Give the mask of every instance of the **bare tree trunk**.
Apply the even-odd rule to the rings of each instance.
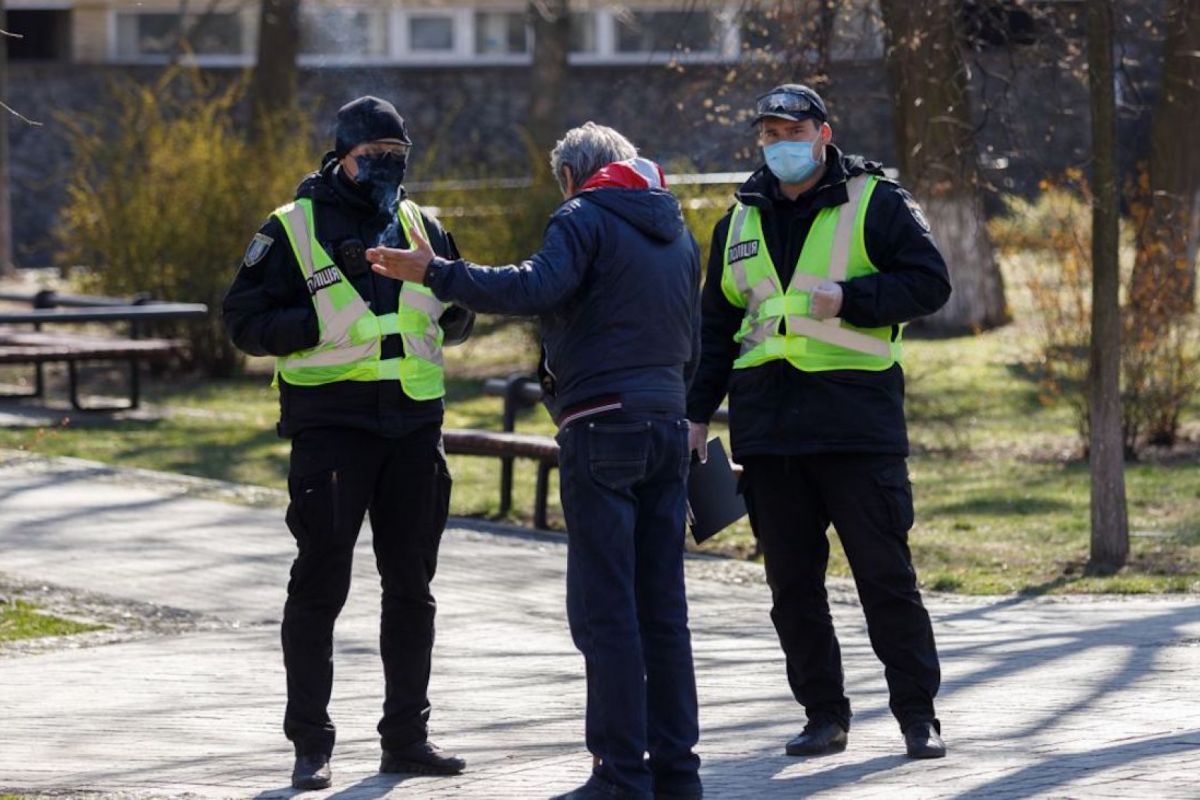
[[[1128,524],[1125,494],[1120,379],[1121,327],[1119,301],[1118,228],[1118,183],[1116,117],[1113,54],[1114,33],[1112,0],[1087,0],[1088,67],[1092,122],[1093,176],[1093,262],[1092,325],[1089,378],[1089,445],[1091,480],[1091,538],[1090,571],[1108,574],[1125,565],[1129,548]]]
[[[795,0],[790,9],[784,4],[780,4],[777,20],[780,28],[792,31],[792,35],[783,37],[787,45],[786,56],[791,66],[788,81],[796,80],[810,85],[820,92],[826,91],[830,81],[831,47],[837,11],[834,0]]]
[[[297,59],[299,47],[299,0],[261,0],[257,59],[250,89],[250,100],[256,128],[261,133],[262,124],[280,112],[293,109],[296,103],[297,87]]]
[[[1188,132],[1200,130],[1200,4],[1194,0],[1171,0],[1166,19],[1167,32],[1162,83],[1152,123],[1147,216],[1138,229],[1137,255],[1133,277],[1131,298],[1141,328],[1153,331],[1157,322],[1191,311],[1195,306],[1196,272],[1197,218],[1200,214],[1200,155]]]
[[[985,223],[974,129],[969,106],[967,67],[961,51],[961,37],[958,28],[958,3],[953,0],[880,0],[888,41],[886,60],[892,89],[895,130],[903,179],[920,201],[948,265],[954,290],[946,307],[920,323],[924,329],[944,333],[966,333],[994,328],[1009,321],[1004,288]]]
[[[533,37],[532,72],[531,76],[529,130],[535,150],[540,154],[548,153],[561,133],[565,115],[568,62],[570,35],[569,0],[529,0],[527,13],[532,23]]]
[[[10,178],[9,129],[8,112],[0,109],[0,275],[10,275],[14,272],[12,237],[12,224],[10,194]],[[0,33],[0,99],[8,99],[7,80],[8,69],[7,36]],[[6,5],[4,0],[0,0],[0,31],[7,32]]]

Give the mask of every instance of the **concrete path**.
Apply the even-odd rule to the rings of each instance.
[[[945,673],[939,708],[951,756],[939,762],[909,763],[888,709],[882,670],[871,651],[852,591],[840,585],[832,592],[856,717],[846,753],[807,761],[782,756],[782,743],[802,726],[802,715],[788,693],[759,568],[739,563],[697,558],[689,563],[689,587],[701,704],[703,776],[709,798],[1200,798],[1200,605],[1195,598],[988,600],[929,597]],[[9,459],[0,464],[0,572],[11,581],[48,583],[164,611],[180,622],[174,634],[148,629],[89,647],[0,655],[0,793],[142,797],[170,796],[264,798],[289,796],[290,748],[279,730],[284,698],[277,629],[292,548],[279,508],[257,508],[202,499],[210,485],[74,462]],[[333,715],[339,727],[332,791],[309,795],[343,798],[544,798],[583,782],[591,764],[582,744],[583,666],[570,641],[563,613],[564,547],[559,539],[457,520],[446,533],[435,588],[440,607],[432,695],[434,740],[468,758],[470,770],[459,778],[386,780],[375,773],[382,679],[377,652],[377,585],[365,529],[356,564],[354,588],[338,627]]]

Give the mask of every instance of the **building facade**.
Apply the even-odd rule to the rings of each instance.
[[[885,36],[876,0],[841,0],[825,22],[827,34],[821,43],[805,32],[822,0],[571,0],[570,94],[564,127],[592,119],[623,130],[645,153],[677,171],[739,171],[756,167],[760,156],[744,120],[757,92],[783,80],[815,80],[831,104],[836,141],[847,149],[894,164],[891,100],[884,60]],[[455,147],[442,147],[429,179],[459,173],[463,161],[490,174],[516,176],[528,173],[528,157],[519,134],[529,109],[533,39],[523,0],[301,0],[300,99],[318,121],[329,120],[340,103],[368,92],[392,99],[409,121],[418,144],[452,136]],[[105,107],[114,78],[151,81],[171,62],[194,63],[217,77],[237,78],[255,63],[259,0],[7,0],[8,28],[25,38],[10,41],[9,105],[45,126],[10,123],[16,257],[20,265],[39,266],[49,262],[49,238],[71,166],[60,116],[87,115]],[[1030,190],[1042,175],[1087,160],[1086,82],[1063,77],[1061,42],[1079,41],[1078,0],[1021,0],[1019,7],[1040,6],[1060,14],[1054,37],[1024,36],[1015,0],[963,0],[964,10],[985,8],[985,24],[969,49],[974,104],[980,120],[981,160],[988,178],[1002,191]],[[1129,3],[1144,16],[1162,2]],[[1144,105],[1153,92],[1130,92]],[[1154,58],[1139,61],[1152,71]]]

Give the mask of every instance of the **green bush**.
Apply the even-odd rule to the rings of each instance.
[[[1033,309],[1038,332],[1037,372],[1047,400],[1066,402],[1073,409],[1084,446],[1088,440],[1089,404],[1088,380],[1091,327],[1091,215],[1089,190],[1080,172],[1069,172],[1062,183],[1042,182],[1042,193],[1034,200],[1006,197],[1007,214],[988,223],[994,242],[1016,262],[1027,282],[1028,306]],[[1176,440],[1183,408],[1200,392],[1200,332],[1196,314],[1159,319],[1153,326],[1137,325],[1128,300],[1135,244],[1132,227],[1126,220],[1121,232],[1121,296],[1123,325],[1121,348],[1121,385],[1124,446],[1127,456],[1134,457],[1145,444],[1170,445]]]
[[[69,136],[74,161],[65,204],[54,233],[60,266],[75,268],[81,290],[121,297],[145,293],[157,299],[207,303],[211,314],[202,322],[158,326],[156,334],[184,337],[191,344],[187,365],[218,377],[238,371],[243,359],[226,337],[219,316],[220,301],[249,238],[274,207],[291,198],[296,183],[318,163],[310,121],[297,115],[272,120],[254,141],[237,113],[246,90],[246,80],[221,82],[192,69],[172,68],[150,85],[126,80],[114,82],[106,111],[86,117],[61,117]],[[431,185],[412,194],[415,201],[438,211],[465,258],[482,263],[505,264],[523,260],[538,249],[547,220],[562,198],[546,164],[548,154],[536,149],[526,135],[527,175],[535,176],[532,186],[514,187],[485,172],[436,173],[438,136],[410,168],[410,176]],[[732,186],[682,186],[676,188],[689,226],[700,242],[705,261],[713,225],[729,204]]]
[[[155,298],[208,304],[211,313],[202,321],[155,329],[160,334],[185,337],[190,345],[189,365],[216,377],[237,371],[242,358],[226,337],[219,316],[221,299],[249,239],[273,208],[292,197],[296,182],[317,163],[308,124],[301,119],[279,118],[269,122],[254,143],[236,112],[246,84],[240,80],[222,87],[193,70],[169,69],[150,86],[126,80],[113,83],[108,111],[81,119],[62,118],[69,131],[74,161],[65,205],[54,233],[62,266],[85,265],[79,278],[84,290],[118,297],[144,292]]]

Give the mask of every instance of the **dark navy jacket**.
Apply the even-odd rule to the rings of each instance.
[[[546,404],[554,417],[577,405],[615,394],[627,409],[685,413],[685,387],[699,356],[699,249],[682,220],[679,204],[670,192],[655,189],[598,188],[584,191],[563,203],[550,218],[540,251],[520,265],[491,268],[437,258],[430,263],[425,282],[439,298],[480,312],[540,316],[543,345],[543,367],[554,394],[547,393]]]
[[[688,397],[688,419],[706,423],[729,392],[731,450],[735,460],[753,455],[796,455],[847,452],[907,455],[908,443],[903,407],[904,377],[900,364],[879,372],[856,370],[801,372],[782,359],[746,369],[732,369],[740,347],[734,340],[745,311],[730,304],[720,288],[730,216],[728,212],[715,226],[703,297],[703,357]],[[920,210],[909,194],[892,180],[880,179],[870,199],[864,225],[865,247],[878,273],[841,282],[844,298],[840,317],[860,327],[896,326],[937,310],[947,301],[951,291],[947,269]],[[781,193],[777,179],[765,166],[753,174],[736,193],[737,200],[761,210],[765,243],[784,286],[790,281],[805,239],[819,210],[847,203],[846,177],[866,172],[882,176],[881,166],[857,156],[844,156],[833,146],[827,147],[827,172],[816,186],[793,201]]]
[[[319,339],[319,326],[311,296],[281,224],[273,215],[260,229],[257,239],[266,243],[266,249],[249,249],[223,301],[223,320],[234,345],[252,355],[284,356],[315,346]],[[373,247],[394,219],[394,213],[379,207],[366,191],[343,176],[332,154],[325,159],[320,170],[305,177],[295,192],[296,198],[311,198],[317,239],[375,313],[381,315],[397,311],[401,283],[372,272],[363,254],[344,247],[350,241]],[[311,387],[289,385],[280,379],[280,435],[290,437],[302,429],[316,427],[350,427],[398,438],[420,427],[443,421],[442,400],[414,401],[403,393],[398,381],[343,381]],[[450,308],[441,319],[446,345],[465,341],[473,324],[473,315],[462,309]],[[458,255],[452,240],[435,218],[422,214],[425,227],[435,252],[452,258]],[[400,336],[388,336],[382,341],[383,358],[402,356]]]

